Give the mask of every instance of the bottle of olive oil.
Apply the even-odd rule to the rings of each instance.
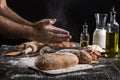
[[[106,31],[106,48],[105,57],[110,58],[117,58],[118,57],[119,45],[119,25],[116,21],[116,13],[114,9],[114,6],[112,10],[110,13],[110,22],[107,26]]]
[[[80,35],[80,46],[86,48],[89,44],[89,39],[90,37],[88,31],[88,26],[86,22],[83,26],[83,30],[81,34]]]

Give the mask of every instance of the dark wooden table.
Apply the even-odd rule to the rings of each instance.
[[[30,68],[23,68],[11,65],[9,62],[11,60],[16,60],[20,58],[21,57],[8,57],[4,56],[4,53],[8,52],[6,51],[10,51],[14,50],[14,46],[6,46],[8,47],[4,47],[4,49],[1,49],[0,52],[0,80],[120,80],[120,58],[115,59],[113,58],[101,58],[99,59],[100,63],[98,64],[94,64],[93,67],[94,65],[93,69],[86,70],[74,72],[65,74],[57,75],[50,75],[42,73],[39,71],[34,70]]]

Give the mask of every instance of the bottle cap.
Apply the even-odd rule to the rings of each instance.
[[[83,32],[87,32],[88,30],[88,26],[86,21],[83,26]]]
[[[83,26],[84,28],[88,28],[87,22],[85,22]]]

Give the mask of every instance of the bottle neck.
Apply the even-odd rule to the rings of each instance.
[[[110,17],[110,22],[116,22],[116,14],[111,14]]]
[[[83,33],[87,33],[88,30],[87,27],[83,27]]]
[[[97,24],[96,26],[96,29],[105,29],[105,23],[101,24]]]
[[[99,29],[105,29],[106,21],[108,15],[106,14],[95,14],[96,22],[96,28]]]

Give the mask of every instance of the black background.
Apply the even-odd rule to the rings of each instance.
[[[56,21],[55,26],[63,28],[71,32],[72,37],[71,41],[78,42],[79,42],[80,33],[82,32],[82,25],[85,23],[83,22],[87,22],[89,26],[89,30],[88,31],[90,34],[90,45],[92,42],[92,38],[93,32],[95,29],[95,18],[94,14],[97,13],[105,13],[109,14],[109,13],[114,4],[115,8],[115,9],[117,13],[117,21],[120,25],[120,0],[7,0],[8,6],[16,12],[21,16],[26,19],[32,22],[35,22],[45,18],[55,18],[57,19],[57,23]],[[109,22],[109,17],[108,15],[107,22]]]

